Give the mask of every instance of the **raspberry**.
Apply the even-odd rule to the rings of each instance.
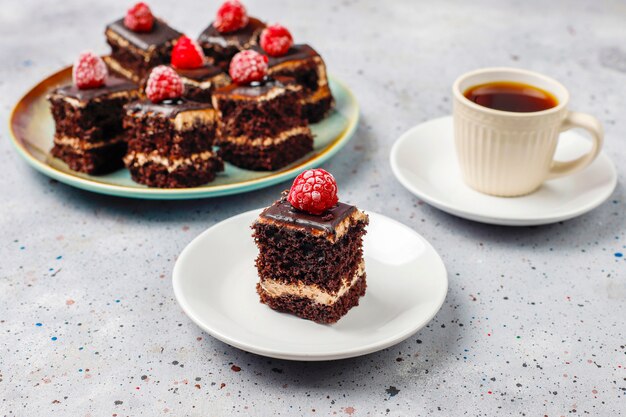
[[[124,25],[131,30],[135,32],[151,32],[154,22],[154,17],[148,5],[143,2],[138,2],[128,10],[124,20]]]
[[[162,65],[153,68],[150,74],[145,88],[146,95],[153,103],[158,103],[164,100],[178,98],[182,96],[184,88],[181,78],[172,68]]]
[[[80,89],[88,89],[100,87],[104,85],[108,73],[107,68],[103,60],[98,56],[91,52],[82,52],[74,63],[72,74],[74,84]]]
[[[217,12],[215,20],[213,24],[219,33],[226,33],[235,31],[243,28],[247,25],[249,20],[246,9],[238,0],[226,0],[220,7]]]
[[[205,54],[198,44],[187,36],[184,35],[179,38],[172,51],[171,62],[172,66],[181,69],[192,69],[202,67],[205,61]]]
[[[337,193],[337,185],[333,175],[322,169],[310,169],[297,176],[288,194],[288,200],[294,208],[305,211],[311,214],[320,215],[337,204],[338,200]]]
[[[247,84],[256,81],[261,81],[267,75],[268,65],[268,57],[252,50],[246,50],[238,53],[234,56],[230,64],[229,73],[234,82],[240,84]]]
[[[274,24],[265,28],[262,32],[260,38],[260,44],[264,51],[271,56],[282,56],[286,54],[293,44],[293,39],[291,33],[283,26],[279,24]]]

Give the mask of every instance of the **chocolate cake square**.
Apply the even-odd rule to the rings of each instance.
[[[221,154],[225,160],[239,167],[252,170],[274,170],[279,169],[299,159],[313,150],[313,137],[306,120],[302,117],[300,100],[302,87],[295,84],[291,78],[277,77],[245,85],[234,84],[215,90],[212,103],[219,113],[218,140]]]
[[[180,77],[184,86],[184,92],[183,97],[193,101],[211,103],[212,99],[212,94],[215,89],[223,87],[231,83],[230,77],[223,71],[221,67],[213,65],[207,63],[200,68],[186,69],[182,69],[173,67]]]
[[[182,34],[172,28],[161,19],[155,18],[152,28],[149,32],[136,32],[124,26],[124,19],[120,19],[108,25],[105,31],[107,42],[111,47],[111,55],[104,58],[110,69],[139,84],[147,75],[151,69],[158,65],[170,63],[172,49],[175,42]]]
[[[334,105],[334,100],[329,86],[325,63],[317,51],[307,44],[297,44],[292,46],[284,56],[270,56],[259,46],[254,46],[252,49],[268,57],[268,75],[273,76],[284,76],[293,77],[303,89],[302,99],[303,109],[303,114],[310,123],[318,122],[328,114]]]
[[[73,170],[91,174],[104,174],[115,170],[123,166],[122,158],[126,151],[122,122],[124,113],[123,106],[139,97],[138,87],[134,83],[122,78],[109,76],[102,87],[87,89],[80,89],[73,84],[54,89],[48,96],[55,125],[54,144],[51,154],[65,162]]]
[[[258,44],[260,34],[266,26],[262,21],[253,17],[250,17],[246,26],[238,30],[232,32],[224,33],[219,32],[212,23],[202,32],[198,38],[198,43],[202,48],[206,56],[212,58],[216,64],[227,70],[233,56],[237,53],[243,50],[249,49],[253,46]]]
[[[215,139],[216,113],[211,104],[194,102],[182,99],[173,99],[157,103],[149,101],[139,101],[127,104],[125,110],[124,126],[127,130],[128,144],[128,152],[123,159],[134,181],[153,187],[170,188],[181,188],[198,186],[214,180],[216,173],[223,170],[223,162],[213,147]]]
[[[353,206],[340,202],[321,215],[314,215],[294,209],[286,199],[286,195],[262,212],[252,227],[254,231],[253,236],[259,249],[256,265],[260,279],[257,288],[261,302],[276,310],[285,312],[320,323],[335,323],[353,307],[357,306],[366,289],[366,277],[362,246],[362,242],[369,220],[367,215]]]

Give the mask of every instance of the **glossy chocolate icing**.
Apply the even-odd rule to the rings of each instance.
[[[127,104],[125,107],[126,112],[135,115],[145,115],[149,113],[156,114],[160,114],[165,117],[173,119],[178,115],[184,112],[188,111],[212,109],[212,105],[209,103],[201,103],[180,98],[178,99],[171,99],[158,103],[154,103],[148,100],[137,101]]]
[[[260,217],[266,219],[271,220],[279,225],[281,223],[295,225],[307,230],[315,230],[324,232],[327,235],[335,235],[337,226],[345,219],[357,210],[356,207],[340,202],[329,210],[320,215],[313,215],[293,208],[284,195],[282,198],[266,209],[261,213]]]
[[[294,80],[290,77],[277,76],[272,78],[267,77],[262,81],[254,82],[245,85],[233,83],[216,90],[214,94],[224,96],[230,96],[257,97],[266,94],[276,88],[283,88],[289,84],[293,84]]]
[[[218,45],[223,48],[231,46],[237,46],[238,48],[242,48],[248,45],[256,35],[260,34],[260,31],[267,25],[258,19],[251,17],[250,18],[247,26],[234,32],[222,33],[217,30],[212,23],[201,33],[198,39],[201,43],[210,43]]]
[[[73,84],[67,85],[56,89],[53,93],[65,97],[73,98],[82,102],[104,97],[111,94],[120,92],[137,90],[138,88],[136,84],[124,78],[118,77],[113,75],[109,75],[106,80],[104,86],[96,88],[86,89],[80,89]]]
[[[174,68],[177,73],[183,77],[200,82],[206,81],[224,72],[220,67],[209,64],[205,64],[205,65],[199,68],[189,69],[182,69]]]
[[[250,48],[264,55],[268,56],[268,66],[273,67],[289,61],[296,61],[303,60],[315,57],[320,55],[312,47],[306,44],[297,44],[293,45],[285,55],[276,57],[268,55],[260,46],[256,45]]]
[[[182,34],[169,26],[163,21],[157,18],[154,22],[152,30],[149,32],[135,32],[127,28],[124,24],[124,19],[117,20],[107,26],[107,30],[112,30],[128,41],[137,48],[147,51],[151,49],[160,47],[179,38]]]

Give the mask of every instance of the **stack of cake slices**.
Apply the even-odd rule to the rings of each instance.
[[[107,75],[106,66],[98,56],[88,52],[80,55],[74,67],[74,83],[54,89],[48,96],[55,125],[54,144],[51,154],[65,162],[73,170],[90,174],[103,174],[123,167],[122,159],[126,151],[126,145],[122,122],[123,118],[123,106],[140,97],[140,92],[135,84],[123,78]],[[86,71],[92,73],[91,80],[83,80]]]
[[[214,180],[223,169],[223,160],[241,168],[252,170],[275,170],[283,168],[304,157],[313,150],[313,136],[308,124],[319,121],[329,113],[334,104],[323,60],[313,48],[305,44],[294,45],[292,36],[286,28],[278,24],[270,25],[248,15],[244,6],[237,0],[227,0],[219,8],[215,19],[195,41],[168,25],[165,20],[154,16],[148,5],[141,1],[130,8],[125,16],[108,25],[104,33],[112,52],[101,61],[91,53],[89,60],[79,60],[74,67],[74,84],[57,88],[48,96],[56,126],[52,155],[64,161],[71,169],[90,174],[105,174],[126,165],[135,181],[151,187],[195,187]],[[157,67],[161,75],[164,67],[169,67],[168,80],[176,76],[176,82],[164,82],[164,89],[155,81],[153,86],[159,93],[150,98],[148,83]],[[84,69],[76,79],[78,62]]]
[[[124,161],[135,181],[152,187],[171,188],[182,188],[198,186],[213,180],[218,172],[224,170],[223,161],[214,148],[216,132],[215,112],[210,103],[193,102],[183,98],[183,83],[180,76],[170,67],[159,66],[152,71],[147,82],[146,93],[148,99],[129,103],[125,106],[124,126],[127,130],[128,148]]]
[[[286,312],[320,323],[335,323],[353,307],[358,305],[360,297],[366,294],[366,277],[362,246],[363,237],[369,220],[367,215],[355,207],[338,201],[336,184],[332,175],[321,169],[312,169],[304,172],[297,177],[290,191],[260,214],[253,226],[254,238],[259,250],[256,262],[259,278],[257,289],[261,302],[276,310]]]
[[[292,78],[280,77],[270,79],[263,77],[262,79],[232,84],[216,91],[213,97],[213,103],[219,114],[219,143],[221,152],[225,160],[239,167],[252,170],[274,170],[285,166],[313,150],[313,136],[303,115],[299,103],[301,97],[302,87],[296,84]]]

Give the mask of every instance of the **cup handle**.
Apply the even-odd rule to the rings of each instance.
[[[560,130],[562,132],[577,127],[585,129],[591,134],[592,140],[592,149],[587,153],[573,160],[564,162],[554,160],[547,179],[553,179],[574,173],[583,169],[595,160],[601,149],[604,137],[604,131],[602,126],[598,119],[588,114],[569,111],[562,124]]]

